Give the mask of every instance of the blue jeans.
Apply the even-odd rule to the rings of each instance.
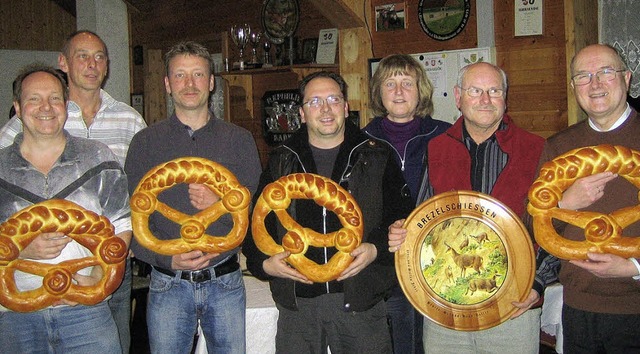
[[[392,290],[391,296],[386,301],[388,315],[391,327],[391,334],[393,346],[393,352],[396,354],[420,354],[424,353],[422,340],[423,322],[423,317],[413,306],[409,301],[403,292],[400,286],[395,286]]]
[[[69,354],[102,353],[117,354],[121,353],[117,330],[106,301],[104,301],[94,306],[82,306],[84,305],[51,307],[39,311],[27,313],[10,312],[0,312],[0,350],[4,353],[62,353]]]
[[[147,322],[151,352],[155,354],[160,353],[174,354],[191,352],[199,320],[204,335],[206,339],[208,353],[216,353],[241,354],[245,353],[245,316],[246,294],[241,271],[237,270],[217,278],[198,283],[180,279],[180,271],[173,277],[164,274],[152,269],[147,309]]]
[[[118,330],[119,339],[123,354],[128,354],[130,347],[130,332],[131,310],[131,288],[132,282],[131,259],[127,258],[125,262],[126,266],[124,276],[121,284],[108,301],[108,305],[111,311],[114,320]]]

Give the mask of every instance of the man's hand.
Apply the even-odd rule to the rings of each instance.
[[[377,249],[373,244],[369,243],[361,243],[355,250],[351,252],[351,256],[356,257],[351,263],[340,275],[336,280],[341,281],[345,279],[356,275],[376,259],[377,255]]]
[[[94,266],[92,269],[91,274],[87,276],[76,273],[72,275],[73,280],[80,286],[93,286],[99,282],[102,278],[104,274],[102,268],[99,266]],[[62,299],[52,304],[52,306],[66,305],[73,306],[78,305],[78,302],[71,301],[64,299]]]
[[[540,296],[537,291],[532,289],[529,294],[527,298],[522,302],[512,302],[512,305],[519,309],[511,316],[511,319],[515,319],[524,313],[540,300]]]
[[[628,259],[616,255],[588,252],[587,254],[588,260],[571,260],[570,263],[586,270],[598,277],[603,278],[632,277],[638,275],[638,271],[634,264]]]
[[[193,184],[193,183],[189,185],[188,193],[190,201],[193,206],[199,210],[203,210],[214,204],[221,199],[207,186],[203,184]]]
[[[618,175],[611,172],[604,172],[577,179],[563,194],[561,199],[558,203],[559,208],[576,210],[587,207],[603,197],[606,184],[617,177]]]
[[[219,255],[219,253],[205,253],[198,250],[188,252],[172,256],[171,268],[177,270],[191,270],[193,271],[208,267],[211,260]]]
[[[272,276],[281,278],[285,278],[301,282],[306,284],[310,284],[314,283],[305,276],[294,268],[288,265],[284,259],[290,255],[290,251],[285,251],[275,255],[263,261],[263,268],[266,273]]]
[[[407,235],[407,230],[401,227],[404,223],[405,219],[400,219],[391,224],[388,229],[389,231],[388,235],[389,241],[388,240],[389,248],[389,252],[397,252],[402,244],[405,240]]]
[[[69,242],[73,241],[73,239],[60,232],[54,232],[50,233],[43,233],[38,236],[20,252],[20,258],[25,258],[37,260],[46,259],[52,259],[58,257],[61,253],[61,252]]]

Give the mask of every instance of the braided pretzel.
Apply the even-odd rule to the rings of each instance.
[[[258,248],[264,253],[270,256],[286,251],[291,251],[290,256],[285,260],[310,280],[316,282],[325,282],[336,279],[340,274],[351,262],[354,258],[349,254],[361,243],[363,231],[363,222],[361,210],[351,195],[339,185],[330,179],[318,175],[306,173],[298,173],[285,176],[266,186],[255,205],[252,221],[252,231],[254,240]],[[328,234],[322,234],[301,226],[285,211],[291,203],[291,199],[313,199],[316,203],[337,214],[343,227],[339,230]],[[282,246],[277,244],[267,231],[264,222],[266,217],[273,210],[283,226],[288,230],[282,240]],[[320,247],[336,247],[338,251],[326,264],[320,265],[310,260],[304,255],[309,246]]]
[[[609,171],[619,175],[640,189],[640,152],[621,146],[599,145],[574,149],[544,164],[537,179],[529,190],[529,201],[528,210],[533,217],[535,238],[539,245],[552,254],[562,259],[586,259],[588,250],[594,249],[598,252],[615,254],[625,258],[640,256],[640,237],[622,237],[622,230],[640,219],[640,205],[623,208],[609,214],[561,209],[556,206],[563,192],[573,184],[577,179],[594,174]],[[575,241],[564,238],[557,234],[552,224],[552,219],[557,219],[584,229],[585,241]]]
[[[249,217],[250,193],[248,189],[240,184],[233,173],[221,165],[207,159],[194,157],[186,157],[167,162],[152,169],[142,178],[131,198],[131,207],[132,223],[135,239],[146,248],[163,255],[174,255],[196,250],[208,253],[218,253],[236,248],[242,243],[248,229]],[[206,184],[221,200],[193,215],[188,215],[169,207],[156,198],[161,192],[179,183],[190,183]],[[149,229],[149,215],[156,210],[170,220],[181,225],[180,238],[171,240],[158,240]],[[234,228],[225,236],[212,236],[205,233],[207,227],[226,213],[230,213],[234,222]]]
[[[124,261],[128,252],[126,243],[118,237],[114,236],[114,228],[107,218],[85,209],[72,202],[59,199],[53,199],[33,205],[18,212],[0,225],[0,304],[11,310],[18,312],[26,312],[40,310],[64,299],[86,305],[93,305],[102,301],[120,285],[125,269]],[[62,232],[90,250],[96,256],[64,261],[57,264],[50,264],[18,258],[21,251],[31,243],[41,233]],[[101,266],[103,273],[102,279],[92,286],[81,286],[73,283],[72,275],[80,270],[92,266]],[[22,292],[17,289],[14,276],[16,270],[43,277],[43,286],[36,289]]]

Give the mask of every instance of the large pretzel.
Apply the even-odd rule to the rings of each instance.
[[[599,145],[574,149],[544,164],[541,168],[540,175],[529,190],[529,201],[528,210],[533,217],[535,238],[539,245],[552,254],[562,259],[586,259],[588,251],[593,249],[598,252],[615,254],[626,258],[640,256],[640,237],[622,237],[622,230],[640,219],[640,204],[620,209],[609,214],[605,214],[589,211],[577,211],[557,208],[557,204],[562,197],[562,193],[579,178],[606,171],[616,173],[640,189],[640,152],[621,146]],[[552,224],[554,218],[584,229],[585,241],[569,240],[557,234]]]
[[[128,252],[126,243],[118,237],[114,236],[114,228],[107,218],[85,209],[70,201],[53,199],[22,209],[0,225],[0,304],[13,311],[24,312],[40,310],[64,299],[86,305],[93,305],[103,300],[120,285],[125,269],[124,261]],[[50,264],[18,258],[21,251],[31,243],[40,233],[61,232],[70,237],[91,251],[95,256],[64,261],[57,264]],[[72,275],[82,269],[93,266],[101,266],[104,275],[99,282],[91,286],[81,286],[73,283]],[[25,291],[18,291],[13,273],[17,270],[43,277],[43,285],[36,289]]]
[[[135,239],[146,248],[163,255],[174,255],[196,250],[200,250],[207,253],[218,253],[238,247],[243,241],[248,229],[249,217],[250,193],[248,189],[240,184],[233,173],[221,165],[207,159],[194,157],[186,157],[167,162],[152,169],[142,178],[131,198],[131,207],[132,223]],[[190,183],[206,184],[221,200],[193,215],[188,215],[171,208],[157,199],[159,193],[179,183]],[[181,225],[180,238],[169,240],[158,240],[149,229],[149,216],[156,210],[170,220]],[[212,236],[205,233],[208,226],[226,213],[230,213],[234,222],[234,228],[225,236]]]
[[[361,210],[351,195],[334,181],[318,175],[306,173],[297,173],[285,176],[266,186],[255,205],[252,221],[252,231],[254,240],[258,248],[264,253],[270,256],[286,251],[291,251],[290,256],[285,260],[310,280],[316,282],[325,282],[336,279],[340,274],[351,262],[354,258],[349,254],[362,242],[363,222]],[[343,227],[339,230],[328,234],[322,234],[298,224],[287,212],[292,199],[313,199],[316,203],[337,214]],[[282,225],[288,230],[282,240],[282,245],[278,245],[267,231],[264,222],[266,217],[271,211],[275,213]],[[304,256],[309,246],[318,247],[336,247],[338,251],[326,264],[320,265]]]

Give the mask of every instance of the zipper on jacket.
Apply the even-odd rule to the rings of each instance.
[[[49,179],[48,174],[44,176],[45,181],[44,190],[44,195],[48,198],[50,194],[49,191]]]
[[[405,170],[405,165],[407,148],[410,142],[415,139],[430,135],[437,129],[435,128],[430,131],[430,132],[422,134],[419,134],[413,137],[406,142],[404,149],[403,154],[401,155],[394,145],[389,142],[389,141],[382,138],[376,137],[371,134],[367,131],[365,131],[365,133],[375,139],[383,141],[386,143],[395,151],[399,158],[401,162],[401,171],[404,172]]]
[[[326,207],[324,207],[322,208],[323,220],[323,233],[326,234],[327,232],[326,218],[327,214]],[[328,263],[327,254],[327,249],[328,248],[324,247],[324,260],[325,264]],[[330,291],[329,286],[329,282],[327,282],[325,283],[326,293],[329,293]]]

